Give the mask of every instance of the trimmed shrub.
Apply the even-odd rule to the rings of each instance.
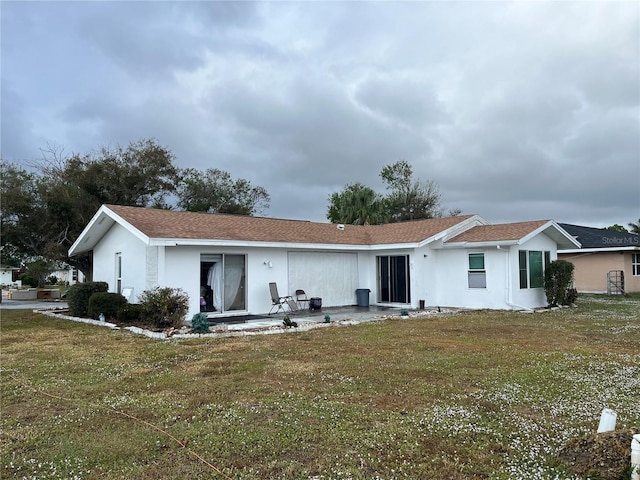
[[[72,286],[67,290],[66,295],[67,301],[71,315],[78,317],[86,317],[87,313],[90,296],[98,292],[108,292],[108,282],[87,282],[85,283],[78,283]]]
[[[140,296],[139,300],[142,306],[142,320],[153,324],[159,328],[164,328],[171,327],[180,328],[183,324],[188,308],[189,299],[188,295],[181,290],[168,287],[157,287],[153,289],[144,291]]]
[[[118,323],[125,324],[132,324],[138,322],[142,317],[143,308],[141,304],[135,304],[127,303],[118,310],[116,317]]]
[[[127,302],[126,298],[120,294],[107,292],[96,292],[90,296],[87,309],[87,313],[90,318],[98,319],[100,313],[104,314],[106,320],[112,320],[116,318],[118,312]]]
[[[197,333],[205,333],[209,332],[210,323],[205,313],[198,313],[193,316],[191,321],[192,325],[193,331]]]
[[[573,279],[574,265],[567,261],[561,260],[557,260],[550,263],[545,270],[544,287],[547,301],[550,306],[565,305],[569,304],[567,300],[568,296],[568,291],[573,283]]]

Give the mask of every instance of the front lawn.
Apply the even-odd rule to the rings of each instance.
[[[485,311],[377,322],[278,335],[162,341],[17,310],[2,310],[0,329],[1,403],[0,478],[73,479],[183,479],[188,478],[277,479],[577,479],[556,460],[558,452],[568,440],[595,432],[603,407],[617,411],[617,429],[640,427],[640,297],[580,296],[577,307],[532,314],[496,311]]]

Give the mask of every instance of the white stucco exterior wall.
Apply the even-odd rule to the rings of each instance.
[[[550,261],[557,260],[557,245],[552,239],[541,233],[530,240],[512,248],[510,256],[512,277],[512,284],[513,304],[527,308],[537,308],[547,306],[546,296],[543,288],[533,288],[521,289],[519,283],[519,267],[518,250],[550,251]]]
[[[271,300],[268,282],[277,282],[280,295],[289,295],[288,289],[287,266],[287,251],[282,249],[247,247],[178,246],[174,247],[165,247],[165,265],[158,278],[165,278],[164,286],[169,286],[173,288],[182,288],[189,296],[189,318],[200,311],[199,299],[200,295],[200,268],[201,254],[224,254],[245,255],[246,260],[245,267],[246,282],[245,293],[247,310],[241,313],[267,313],[271,307]],[[227,312],[231,315],[235,312]]]
[[[420,300],[425,300],[425,306],[434,306],[436,303],[436,285],[437,285],[435,272],[436,258],[435,252],[427,246],[415,249],[411,257],[412,291],[412,305],[418,308]]]
[[[547,303],[544,288],[531,288],[521,289],[519,283],[519,250],[549,251],[551,262],[557,259],[556,243],[545,234],[541,233],[521,244],[501,247],[464,248],[440,249],[434,250],[436,281],[432,289],[435,294],[435,302],[431,296],[429,305],[452,306],[468,308],[512,309],[529,309],[545,307]],[[485,253],[486,288],[468,288],[468,257],[469,253]]]
[[[544,288],[519,289],[518,250],[549,251],[552,262],[557,258],[556,243],[542,232],[523,244],[505,247],[459,248],[438,248],[428,245],[417,248],[392,248],[374,247],[368,250],[361,249],[332,251],[347,253],[357,258],[357,285],[344,298],[353,298],[345,304],[356,304],[355,288],[371,289],[370,304],[379,303],[377,288],[377,256],[408,255],[411,286],[411,307],[418,307],[420,300],[425,300],[426,306],[509,309],[514,308],[533,308],[546,306]],[[122,255],[122,287],[134,287],[134,301],[145,290],[158,286],[181,288],[190,298],[188,319],[200,311],[200,254],[224,254],[245,255],[246,283],[245,289],[246,310],[237,313],[264,314],[272,308],[268,282],[277,282],[280,295],[294,295],[297,285],[292,285],[289,268],[290,252],[332,252],[324,249],[310,250],[301,246],[204,246],[166,245],[153,243],[149,245],[117,222],[102,238],[94,249],[94,280],[108,282],[109,291],[116,292],[116,252]],[[486,288],[468,288],[468,253],[483,253],[485,257]],[[311,285],[308,295],[313,297],[316,285]],[[327,279],[317,278],[318,285],[322,285]],[[331,304],[323,302],[323,306],[336,306]]]
[[[130,286],[134,288],[134,299],[146,288],[145,282],[146,274],[146,245],[122,226],[115,224],[104,236],[94,250],[93,261],[93,281],[103,281],[108,283],[110,292],[116,292],[116,253],[120,253],[122,258],[122,287]]]
[[[442,249],[434,251],[436,259],[435,266],[436,277],[434,292],[435,300],[430,301],[439,306],[451,306],[467,308],[484,308],[501,309],[510,308],[505,302],[505,290],[506,286],[504,278],[505,272],[506,254],[494,248],[483,247],[479,248]],[[469,268],[468,257],[470,253],[484,253],[486,280],[486,288],[469,288],[468,274]]]

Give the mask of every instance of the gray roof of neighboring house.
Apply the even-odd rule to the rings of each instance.
[[[575,238],[581,243],[583,249],[602,248],[629,247],[640,247],[640,235],[632,233],[619,232],[619,231],[568,224],[562,223],[558,225]]]

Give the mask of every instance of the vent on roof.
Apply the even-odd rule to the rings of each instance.
[[[337,229],[343,231],[345,228],[344,224],[338,224],[337,227]]]

